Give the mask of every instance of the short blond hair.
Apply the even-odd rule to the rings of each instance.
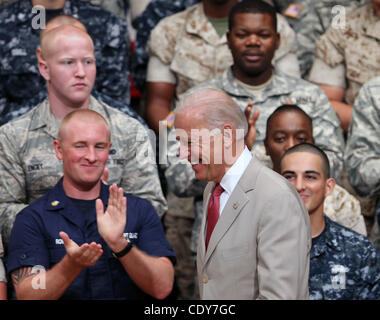
[[[58,136],[58,140],[62,142],[64,138],[68,125],[74,120],[90,122],[99,122],[104,123],[105,127],[106,127],[108,136],[108,140],[110,141],[111,135],[109,125],[105,118],[102,115],[95,111],[88,109],[79,109],[72,112],[65,116],[60,125]]]

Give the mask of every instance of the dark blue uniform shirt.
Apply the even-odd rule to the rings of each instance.
[[[9,273],[21,267],[42,265],[45,269],[50,269],[64,257],[66,253],[63,242],[59,235],[60,230],[66,232],[72,240],[79,244],[95,242],[101,244],[104,252],[94,266],[85,268],[65,292],[61,299],[143,299],[149,297],[139,289],[130,278],[118,260],[112,256],[111,250],[98,233],[95,210],[86,218],[79,207],[75,206],[64,192],[61,179],[55,187],[24,209],[17,215],[10,239],[8,265],[7,269]],[[161,222],[155,210],[149,201],[127,194],[127,222],[124,235],[138,248],[150,255],[160,257],[168,257],[175,264],[175,254],[166,239]],[[109,187],[102,183],[100,196],[106,209],[108,203]]]
[[[325,215],[326,226],[322,233],[317,237],[312,239],[312,246],[310,254],[309,295],[311,300],[347,300],[380,299],[380,270],[377,264],[376,250],[368,239],[352,230],[345,227],[331,220]]]

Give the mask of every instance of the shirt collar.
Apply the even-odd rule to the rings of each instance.
[[[290,80],[296,78],[286,75],[282,72],[274,69],[272,80],[268,83],[267,87],[263,90],[260,96],[256,100],[256,102],[268,100],[268,97],[281,95],[288,94],[292,92],[294,88],[294,81]],[[221,75],[222,81],[223,90],[231,96],[244,97],[250,98],[251,94],[242,86],[236,80],[234,76],[232,71],[232,67],[230,67]]]
[[[337,240],[337,234],[334,229],[333,231],[332,229],[333,227],[331,219],[328,218],[326,214],[324,214],[325,222],[325,227],[321,234],[317,237],[321,237],[318,242],[314,245],[313,244],[312,250],[310,256],[311,258],[322,255],[326,250],[328,248],[332,249],[334,251],[338,252],[342,250],[339,246]]]
[[[228,170],[223,177],[220,183],[220,184],[223,188],[230,196],[250,162],[252,158],[252,154],[251,153],[246,146],[245,148],[234,164]]]

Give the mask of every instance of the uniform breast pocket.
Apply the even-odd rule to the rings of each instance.
[[[62,165],[56,157],[54,153],[52,139],[42,139],[38,138],[34,139],[32,137],[29,141],[30,143],[28,147],[28,154],[24,156],[24,171],[26,174],[26,189],[31,201],[43,195],[55,185],[62,176]]]

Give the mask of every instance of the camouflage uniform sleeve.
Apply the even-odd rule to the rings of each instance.
[[[356,258],[361,262],[360,270],[357,270],[357,274],[361,279],[363,281],[358,281],[358,285],[357,289],[358,295],[355,299],[362,300],[378,300],[380,296],[380,269],[378,265],[378,261],[376,251],[370,242],[366,240],[367,245],[364,251],[359,255],[361,256]]]
[[[352,120],[348,137],[345,158],[349,181],[359,194],[366,197],[380,196],[380,92],[380,78],[375,78],[374,80],[367,83],[362,87],[356,100],[353,109]]]
[[[281,14],[277,14],[278,21],[278,25],[277,29],[281,36],[280,41],[280,46],[278,50],[276,50],[274,58],[275,62],[274,64],[277,69],[289,75],[296,77],[300,77],[300,73],[299,64],[297,57],[297,47],[296,34],[287,21]]]
[[[344,50],[343,45],[345,42],[344,36],[341,29],[336,28],[330,26],[326,33],[323,34],[318,40],[316,46],[315,53],[315,57],[320,59],[330,66],[330,67],[334,67],[340,64],[344,63],[345,58],[344,57]]]
[[[144,89],[146,77],[146,69],[149,58],[147,50],[147,45],[151,32],[160,20],[168,16],[181,11],[197,2],[199,0],[192,0],[188,1],[180,0],[173,0],[169,2],[165,0],[152,0],[141,14],[133,20],[133,25],[136,30],[136,35],[134,57],[132,64],[133,77],[136,85],[140,90]]]
[[[144,198],[150,201],[156,210],[160,218],[163,216],[167,209],[167,203],[162,191],[158,173],[154,150],[147,130],[139,123],[134,119],[129,119],[131,120],[128,124],[119,124],[119,128],[125,128],[126,125],[130,128],[131,136],[127,137],[125,135],[125,130],[121,130],[118,139],[124,140],[124,147],[128,150],[134,150],[134,152],[128,152],[129,155],[125,162],[122,174],[121,187],[123,187],[126,193],[130,193],[137,196]]]
[[[297,17],[298,20],[294,28],[297,35],[297,42],[298,46],[297,53],[298,60],[300,65],[301,75],[304,79],[308,74],[313,64],[315,50],[317,41],[321,34],[323,34],[323,31],[317,15],[314,9],[309,6],[306,10],[302,10],[299,17]]]
[[[164,64],[170,64],[173,58],[175,48],[177,39],[178,33],[181,27],[181,22],[184,23],[185,19],[173,19],[172,16],[164,19],[160,21],[157,25],[151,32],[148,42],[147,47],[149,56],[155,56],[159,58]]]
[[[344,151],[344,141],[343,134],[337,114],[331,106],[327,97],[319,87],[315,86],[315,91],[313,100],[316,106],[317,111],[319,116],[313,117],[313,134],[316,144],[325,151],[330,161],[331,174],[338,182],[343,171]]]
[[[5,129],[6,128],[11,130],[11,126],[5,125],[0,130],[0,173],[1,177],[0,182],[0,233],[6,246],[8,242],[16,215],[27,205],[27,197],[25,189],[25,178],[24,171],[20,163],[18,152],[14,147],[16,144],[16,140],[15,136],[6,132]]]

